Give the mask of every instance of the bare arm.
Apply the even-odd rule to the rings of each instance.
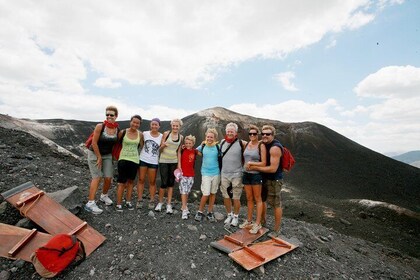
[[[250,166],[250,170],[254,170],[265,173],[274,173],[276,172],[278,168],[280,163],[280,159],[282,154],[280,147],[274,146],[270,148],[270,165],[268,166],[256,166],[254,165]]]
[[[159,146],[159,151],[161,151],[165,148],[167,147],[166,141],[165,139],[167,138],[169,133],[172,133],[169,131],[165,131],[167,132],[164,132],[162,137],[160,147]]]
[[[99,168],[101,168],[102,164],[102,158],[99,150],[98,143],[100,136],[103,124],[97,124],[94,130],[94,134],[92,140],[92,144],[91,144],[93,151],[95,154],[97,158],[97,163],[96,163]]]

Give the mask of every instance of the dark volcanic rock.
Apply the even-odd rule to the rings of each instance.
[[[100,247],[79,266],[65,271],[58,279],[212,279],[220,278],[243,279],[420,279],[419,260],[406,254],[408,246],[404,240],[411,236],[411,247],[418,247],[418,220],[412,221],[411,230],[403,231],[398,235],[387,233],[396,231],[399,220],[405,218],[396,216],[390,211],[360,208],[356,205],[343,203],[339,200],[334,200],[329,207],[302,199],[296,193],[288,194],[286,185],[284,196],[285,217],[282,223],[282,235],[301,243],[299,248],[265,265],[263,269],[248,272],[234,262],[225,254],[211,247],[210,242],[220,239],[228,232],[223,229],[223,222],[211,223],[205,221],[198,223],[191,218],[187,220],[181,220],[179,211],[180,206],[179,202],[174,202],[175,214],[168,216],[165,212],[149,214],[149,210],[143,209],[118,213],[113,208],[100,204],[104,210],[103,214],[96,216],[82,211],[77,215],[107,237],[105,243]],[[0,128],[0,157],[0,193],[30,180],[40,188],[49,193],[75,186],[80,190],[84,204],[87,195],[90,178],[86,163],[73,157],[56,152],[39,140],[21,131]],[[7,279],[40,279],[31,265],[0,258],[0,274]],[[4,223],[15,224],[22,218],[18,211],[7,205],[0,215],[0,221]],[[378,238],[376,243],[341,234],[346,231],[354,235],[357,231],[360,235],[372,230]],[[268,228],[272,227],[274,222],[269,208]],[[189,205],[193,215],[199,205],[194,202]],[[223,206],[216,206],[217,216],[224,213]],[[115,182],[110,193],[111,198],[115,200]],[[307,221],[300,221],[286,217],[296,216]],[[311,224],[311,220],[328,225]],[[358,217],[361,211],[367,214],[362,218]],[[383,246],[388,243],[392,243],[394,248]],[[346,220],[351,224],[343,224],[340,220]],[[246,213],[242,207],[241,218]],[[386,217],[385,221],[374,217]]]

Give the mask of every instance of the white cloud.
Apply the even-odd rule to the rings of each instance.
[[[26,66],[25,75],[33,75],[32,80],[52,80],[45,76],[59,69],[63,71],[62,76],[68,76],[68,64],[73,60],[78,64],[91,67],[95,71],[112,80],[126,81],[132,84],[159,84],[178,83],[194,87],[213,79],[216,73],[229,65],[257,57],[281,57],[295,50],[317,42],[328,32],[341,30],[351,26],[360,26],[368,22],[360,17],[361,11],[369,2],[363,0],[341,3],[334,1],[324,1],[322,5],[313,1],[296,3],[291,1],[256,1],[245,3],[238,1],[219,1],[206,2],[188,1],[181,4],[169,1],[120,1],[117,6],[114,2],[91,2],[77,1],[57,2],[3,1],[0,6],[3,11],[0,22],[2,27],[0,38],[8,43],[3,46],[2,52],[8,59],[10,63],[2,63],[4,72],[13,68],[18,72]],[[84,78],[86,69],[77,69],[77,74],[70,77],[77,83]],[[66,54],[67,59],[56,58],[56,53]]]
[[[333,99],[329,99],[322,103],[309,103],[299,100],[291,100],[276,104],[267,104],[259,106],[247,103],[232,105],[228,109],[244,114],[251,115],[255,117],[271,119],[286,122],[298,122],[311,121],[320,123],[328,126],[337,124],[337,121],[330,115],[329,110],[334,109],[337,105],[337,101]]]
[[[102,77],[104,78],[99,78],[95,81],[94,85],[97,87],[104,88],[117,88],[121,87],[121,83],[119,82],[115,82],[111,80],[113,79]]]
[[[284,89],[285,89],[288,91],[298,91],[298,89],[294,84],[292,81],[295,77],[295,76],[294,72],[288,71],[289,72],[284,72],[274,75],[274,78],[280,82]]]
[[[390,66],[382,68],[375,73],[369,75],[359,83],[354,89],[357,95],[361,97],[393,98],[409,98],[418,96],[420,89],[420,68],[408,65],[406,66]]]
[[[334,48],[337,44],[337,40],[334,39],[330,41],[326,47],[327,49]]]

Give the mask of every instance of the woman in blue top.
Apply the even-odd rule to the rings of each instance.
[[[206,131],[205,137],[205,141],[197,148],[199,155],[203,157],[201,170],[202,178],[202,182],[201,186],[202,196],[198,212],[196,213],[195,220],[202,221],[204,216],[203,211],[208,199],[209,199],[208,212],[207,217],[210,222],[214,222],[215,218],[213,212],[213,208],[219,184],[220,184],[220,173],[218,157],[220,152],[220,148],[217,141],[218,134],[215,128],[211,128]]]

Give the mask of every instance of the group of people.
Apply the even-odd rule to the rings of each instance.
[[[94,214],[101,214],[103,210],[96,205],[95,198],[102,177],[104,181],[100,200],[108,206],[114,204],[108,195],[113,175],[112,149],[115,143],[120,142],[122,146],[118,161],[118,179],[116,211],[133,210],[132,195],[136,175],[138,175],[136,208],[142,208],[145,178],[148,177],[150,199],[147,207],[156,211],[162,211],[165,193],[167,195],[166,204],[166,213],[173,214],[172,201],[176,170],[180,174],[179,183],[182,205],[182,219],[188,219],[190,214],[187,203],[194,181],[194,166],[198,155],[202,157],[201,173],[202,177],[201,186],[202,197],[194,219],[201,222],[206,217],[211,223],[216,221],[213,211],[217,191],[220,187],[227,216],[224,222],[226,225],[248,229],[251,234],[256,234],[266,223],[267,202],[274,208],[275,225],[271,236],[279,235],[282,215],[281,194],[283,171],[280,164],[282,147],[279,141],[275,139],[275,128],[270,125],[264,125],[261,130],[255,124],[248,127],[248,141],[238,139],[238,125],[232,122],[226,125],[226,136],[219,143],[217,129],[209,128],[205,134],[205,139],[199,146],[195,147],[196,138],[191,135],[184,137],[179,133],[183,123],[180,119],[172,119],[171,130],[160,133],[160,121],[157,117],[151,120],[149,131],[138,131],[143,119],[138,115],[131,116],[129,129],[120,130],[116,121],[118,109],[110,105],[106,109],[106,120],[95,127],[91,145],[88,151],[88,162],[92,180],[90,185],[89,196],[85,209]],[[243,223],[239,223],[240,200],[243,188],[245,189],[247,204],[247,216]],[[158,168],[160,172],[161,182],[159,190],[159,201],[155,206],[156,180]],[[253,221],[254,204],[256,208],[256,217]],[[207,203],[207,215],[203,214]]]

